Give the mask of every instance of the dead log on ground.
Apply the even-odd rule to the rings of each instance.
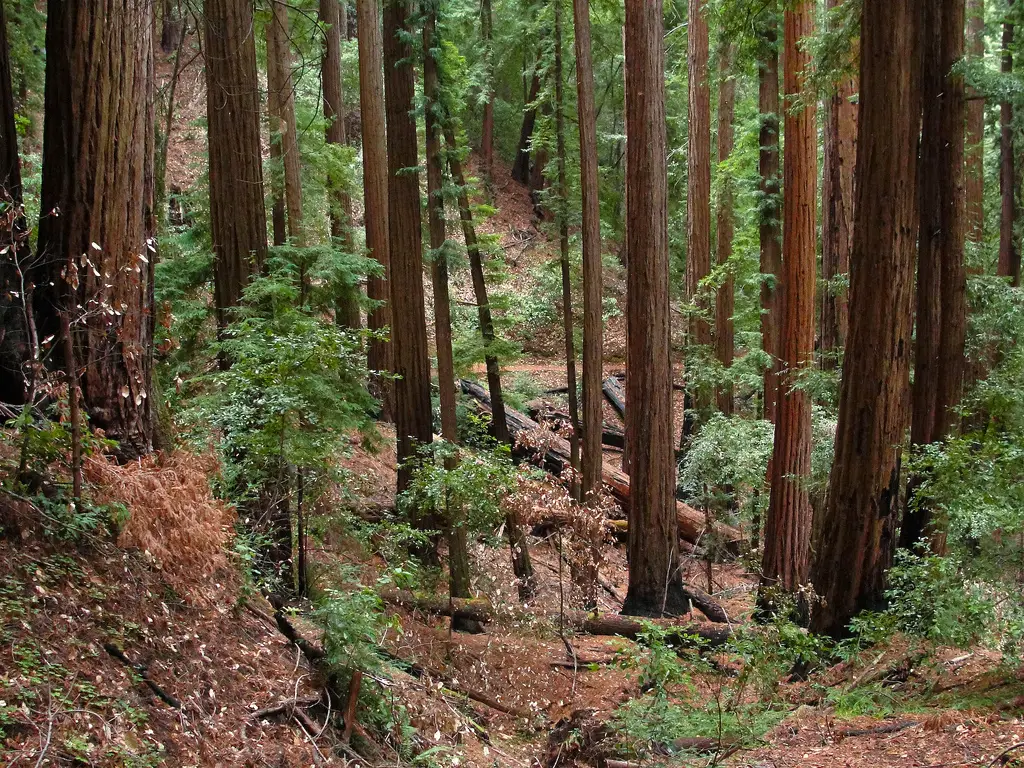
[[[540,408],[532,407],[527,409],[528,415],[539,423],[550,423],[561,429],[571,428],[571,419],[568,413],[548,407]],[[602,446],[621,449],[625,447],[625,435],[623,429],[603,422],[602,429]]]
[[[516,453],[559,477],[569,464],[570,450],[568,441],[553,433],[546,437],[543,450],[526,447],[518,444],[519,436],[541,428],[539,424],[524,414],[506,406],[505,411],[510,432],[517,445],[514,449]],[[681,537],[690,543],[697,543],[705,534],[705,515],[685,503],[677,501],[676,506],[678,523]],[[628,510],[630,497],[630,484],[629,477],[605,461],[602,468],[602,482],[621,505]],[[713,535],[730,553],[737,554],[743,546],[744,538],[738,529],[715,521],[712,526]],[[463,379],[460,383],[462,392],[477,401],[485,412],[491,412],[491,401],[485,390],[474,382]]]
[[[602,391],[605,398],[624,422],[625,419],[625,392],[621,383],[616,377],[612,376],[605,379],[602,383]]]

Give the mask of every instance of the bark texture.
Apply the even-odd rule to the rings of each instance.
[[[411,170],[418,167],[417,131],[414,117],[415,77],[412,46],[410,42],[412,3],[408,0],[394,0],[385,4],[383,21],[385,102],[386,111],[389,214],[389,233],[391,264],[390,287],[392,314],[392,339],[394,355],[394,413],[399,462],[398,491],[405,491],[411,479],[411,469],[406,462],[415,456],[420,446],[429,445],[432,439],[432,412],[430,396],[430,368],[428,359],[423,282],[420,199],[418,174]]]
[[[900,443],[904,428],[910,354],[914,251],[917,229],[915,210],[919,104],[916,32],[918,21],[916,0],[865,0],[862,22],[859,128],[853,258],[851,262],[851,313],[830,492],[822,521],[816,526],[815,557],[811,580],[820,599],[812,614],[811,629],[836,636],[844,634],[849,621],[860,609],[876,606],[882,595],[884,569],[891,556],[899,495]]]
[[[717,359],[725,369],[731,368],[734,356],[734,277],[729,263],[732,253],[734,226],[732,179],[724,178],[720,186],[717,220],[717,261],[719,266],[727,269],[727,275],[716,295],[715,351]],[[727,43],[721,48],[719,66],[718,143],[718,162],[723,165],[732,153],[734,141],[735,81],[731,74],[732,62],[735,56],[735,46]],[[718,409],[724,414],[731,415],[733,410],[733,388],[731,383],[719,385],[716,395]]]
[[[603,456],[601,442],[602,421],[603,330],[602,275],[596,118],[589,10],[588,0],[573,0],[577,78],[577,90],[582,206],[583,309],[584,313],[582,375],[582,475],[581,494],[585,501],[599,490]]]
[[[1014,233],[1016,210],[1016,178],[1013,127],[1013,103],[1007,99],[1000,104],[1000,179],[1001,203],[1000,236],[997,275],[1010,278],[1013,285],[1020,285],[1021,260],[1019,251],[1014,240]],[[1001,71],[1006,74],[1013,73],[1013,52],[1015,28],[1011,20],[1007,19],[1003,24]],[[1007,0],[1012,9],[1014,0]]]
[[[48,5],[43,166],[38,247],[41,272],[35,276],[37,285],[46,286],[37,304],[40,334],[59,334],[62,318],[70,323],[76,376],[91,423],[119,442],[119,456],[130,459],[151,451],[155,419],[150,405],[153,320],[153,268],[156,260],[154,198],[153,6],[144,0],[94,2],[53,0]]]
[[[661,0],[628,3],[626,7],[625,36],[628,103],[626,116],[627,150],[627,217],[630,222],[627,273],[627,331],[630,374],[626,382],[629,416],[626,426],[632,493],[630,512],[629,561],[629,584],[623,612],[635,615],[656,615],[685,612],[678,561],[678,536],[674,512],[674,464],[672,422],[668,271],[666,139],[664,84],[663,8]]]
[[[975,243],[982,242],[984,231],[984,117],[985,101],[981,93],[972,88],[967,94],[969,98],[967,106],[966,169],[965,175],[967,218],[966,227],[968,240]],[[968,0],[967,7],[968,24],[967,53],[973,61],[980,61],[984,58],[985,10],[985,0]]]
[[[784,187],[786,192],[783,229],[783,302],[781,359],[785,372],[779,379],[777,419],[771,465],[771,496],[765,531],[765,545],[762,566],[762,585],[793,593],[806,582],[809,568],[811,521],[811,508],[807,485],[810,475],[811,434],[810,399],[805,391],[793,388],[800,371],[813,364],[816,249],[816,196],[817,134],[813,99],[805,99],[800,109],[786,108],[785,125]],[[814,6],[810,0],[799,0],[785,10],[784,47],[784,88],[787,101],[805,95],[804,74],[810,66],[810,55],[801,47],[800,40],[813,32]]]
[[[380,264],[380,274],[370,275],[367,281],[367,294],[371,304],[367,312],[367,327],[378,334],[388,334],[391,325],[388,172],[383,80],[382,41],[378,0],[356,0],[358,33],[361,134],[363,157],[363,190],[365,242],[370,256]],[[388,372],[393,368],[393,350],[389,339],[371,337],[367,349],[368,366],[371,371]],[[374,394],[381,402],[383,418],[393,418],[393,387],[390,381],[378,377],[371,383]]]
[[[296,246],[303,247],[307,244],[304,229],[304,215],[301,182],[301,160],[299,151],[291,69],[290,28],[287,6],[278,0],[271,0],[272,15],[267,28],[268,70],[273,69],[274,77],[267,76],[271,92],[267,100],[276,107],[276,126],[272,125],[271,142],[278,142],[283,168],[288,235]]]
[[[251,4],[245,0],[204,0],[204,52],[206,68],[211,238],[216,259],[214,298],[218,325],[222,330],[229,322],[229,310],[237,305],[250,276],[261,269],[267,253],[266,213],[264,208],[262,158],[259,121],[260,107]]]

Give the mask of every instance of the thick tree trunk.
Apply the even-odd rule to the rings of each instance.
[[[838,362],[838,351],[845,345],[848,323],[848,305],[846,290],[836,285],[837,279],[846,276],[849,271],[854,211],[854,174],[856,155],[857,107],[851,100],[859,90],[856,77],[844,77],[827,103],[824,138],[825,143],[822,197],[822,262],[824,285],[821,296],[820,345],[820,364],[823,369],[834,369]],[[839,6],[840,0],[828,0],[829,8]]]
[[[421,212],[418,174],[409,171],[418,166],[417,133],[413,114],[415,87],[412,46],[410,42],[412,5],[411,0],[395,0],[385,4],[383,33],[389,205],[389,233],[391,264],[390,287],[392,314],[392,339],[394,351],[394,412],[398,451],[398,492],[408,489],[411,478],[410,460],[432,440],[432,415],[422,270]],[[425,517],[428,510],[419,510]]]
[[[184,31],[185,21],[176,14],[173,0],[162,0],[162,20],[161,49],[164,54],[170,54],[179,47]]]
[[[967,107],[966,170],[965,176],[967,217],[966,225],[967,239],[974,243],[981,243],[984,235],[984,119],[985,101],[981,93],[972,88],[968,93],[969,99]],[[982,62],[985,51],[985,0],[968,0],[967,14],[968,21],[967,53],[973,61]]]
[[[563,73],[562,68],[562,1],[558,0],[554,7],[555,37],[556,141],[558,184],[558,220],[562,297],[564,346],[566,355],[567,397],[572,429],[570,436],[571,460],[574,478],[571,484],[572,496],[579,502],[580,440],[580,428],[576,366],[575,335],[570,267],[568,214],[568,190],[566,164]]]
[[[778,390],[779,358],[781,351],[781,306],[782,294],[780,282],[782,278],[781,223],[781,194],[779,170],[779,130],[780,120],[778,51],[776,23],[774,17],[761,33],[759,69],[759,109],[761,124],[759,139],[760,152],[759,165],[761,201],[759,234],[760,252],[760,272],[765,276],[761,289],[761,314],[762,347],[769,357],[769,363],[764,374],[763,397],[763,417],[774,423],[776,419]]]
[[[448,270],[445,252],[445,228],[441,148],[443,132],[438,99],[438,48],[435,40],[436,20],[436,7],[428,3],[423,24],[423,43],[424,57],[423,84],[425,105],[428,224],[431,253],[435,335],[442,437],[452,445],[457,441],[456,390],[452,344],[452,333]],[[444,511],[449,553],[449,593],[452,598],[471,598],[469,560],[466,529],[461,511],[447,503]],[[476,622],[469,619],[452,616],[452,629],[475,630],[479,628]],[[458,457],[446,458],[446,470],[455,470]]]
[[[499,362],[490,349],[495,341],[494,325],[485,282],[481,255],[469,203],[466,183],[458,153],[454,131],[450,125],[445,125],[445,137],[448,147],[448,159],[452,180],[458,189],[458,201],[461,225],[470,263],[472,282],[477,305],[480,330],[486,347],[485,360],[489,393],[494,406],[492,413],[492,426],[495,438],[504,443],[513,444],[506,416],[502,391]],[[535,588],[532,569],[526,536],[515,512],[510,510],[506,518],[506,527],[510,545],[514,572],[517,578],[520,597],[524,600],[532,596]]]
[[[0,1],[0,199],[13,208],[4,218],[4,223],[0,230],[0,246],[4,251],[0,256],[0,327],[4,328],[0,341],[0,402],[18,405],[24,403],[29,394],[27,378],[32,375],[25,367],[33,358],[27,307],[30,306],[24,279],[29,254],[27,238],[27,226],[22,209],[22,184],[15,116],[15,109],[4,4]]]
[[[965,366],[964,348],[966,312],[964,149],[965,98],[963,76],[950,72],[964,53],[964,0],[952,0],[939,7],[928,6],[921,23],[923,67],[922,95],[923,115],[918,199],[920,220],[917,289],[917,324],[911,434],[911,444],[921,446],[945,438],[955,422],[954,408],[960,399]],[[928,505],[913,497],[916,481],[912,481],[900,537],[900,546],[911,547],[924,535],[931,534],[933,548],[940,554],[945,551],[945,536],[936,525]]]
[[[734,356],[734,277],[731,267],[727,266],[732,254],[732,244],[734,231],[733,194],[731,180],[727,178],[721,186],[717,216],[717,262],[728,269],[727,277],[717,291],[716,306],[715,350],[717,359],[725,369],[731,368]],[[725,43],[720,53],[720,67],[718,121],[718,163],[725,163],[732,152],[734,140],[735,82],[731,72],[735,51],[734,45]],[[733,410],[733,387],[730,383],[718,386],[716,396],[718,409],[724,414],[731,415]]]
[[[1010,278],[1013,285],[1020,285],[1020,253],[1014,238],[1016,207],[1016,178],[1013,127],[1013,106],[1011,101],[1007,100],[1001,103],[1000,118],[1000,177],[1001,203],[1000,237],[997,275]],[[1005,20],[1003,26],[1001,71],[1006,74],[1012,74],[1013,68],[1014,24],[1009,20]],[[1013,0],[1008,0],[1012,10]]]
[[[583,307],[584,311],[582,377],[582,497],[586,502],[600,489],[600,475],[603,458],[600,433],[603,420],[601,402],[603,358],[603,306],[599,195],[596,119],[589,11],[587,0],[573,0],[574,15],[582,206]]]
[[[367,312],[367,327],[376,334],[389,333],[391,324],[388,177],[381,32],[378,0],[356,0],[357,9],[361,134],[363,157],[363,191],[365,240],[369,255],[380,264],[381,274],[368,276],[367,295],[372,303]],[[387,338],[371,337],[368,346],[367,357],[369,370],[385,373],[393,369],[393,346]],[[385,378],[375,377],[371,384],[374,395],[381,401],[383,419],[394,418],[393,384]]]
[[[341,41],[347,25],[343,20],[346,14],[339,0],[320,0],[319,8],[320,22],[325,25],[325,45],[321,68],[324,116],[327,123],[325,143],[344,146],[347,142],[345,119],[346,114],[341,67]],[[338,179],[328,179],[333,188],[329,208],[331,238],[338,238],[349,252],[354,250],[352,231],[352,210],[351,201]],[[336,307],[336,320],[340,325],[350,328],[357,328],[361,326],[358,285],[341,287]]]
[[[48,7],[43,165],[38,250],[42,272],[34,277],[38,286],[48,285],[37,305],[40,334],[60,334],[62,312],[72,326],[73,354],[83,402],[93,424],[117,442],[120,458],[134,458],[152,450],[154,415],[151,405],[152,283],[155,260],[154,171],[153,4],[142,0],[99,3],[74,0],[50,0]]]
[[[810,399],[805,391],[793,388],[802,370],[813,364],[816,249],[816,197],[817,133],[813,100],[806,99],[797,111],[787,107],[785,121],[784,187],[786,195],[784,211],[783,313],[781,359],[785,372],[779,380],[777,421],[772,459],[771,496],[766,526],[761,585],[794,594],[807,580],[810,552],[811,508],[808,490],[811,448]],[[801,45],[801,40],[813,32],[814,7],[811,0],[799,0],[785,10],[785,41],[784,84],[787,101],[805,95],[804,74],[810,66],[810,56]],[[771,588],[759,597],[763,606]]]
[[[685,613],[678,562],[678,535],[673,513],[675,477],[672,419],[668,272],[667,193],[663,15],[662,0],[645,1],[626,4],[625,36],[628,93],[626,124],[628,161],[629,262],[627,268],[627,338],[630,373],[626,382],[630,413],[626,428],[630,457],[631,488],[629,555],[629,587],[622,612],[634,615],[655,615]]]
[[[704,0],[689,0],[688,51],[688,109],[686,298],[703,314],[710,310],[706,301],[698,301],[699,283],[709,274],[711,266],[711,105],[709,68],[709,34]],[[694,391],[694,407],[698,413],[698,419],[684,419],[682,427],[680,445],[684,445],[697,423],[704,417],[711,403],[711,392],[704,386]],[[712,344],[711,325],[707,317],[691,317],[688,327],[688,344],[708,347]]]
[[[849,620],[862,608],[875,607],[882,596],[884,570],[891,557],[899,499],[900,447],[904,428],[910,352],[914,253],[917,220],[915,212],[917,153],[920,107],[917,33],[919,21],[914,0],[865,0],[862,18],[860,96],[854,249],[851,261],[850,332],[846,349],[835,457],[828,500],[822,520],[817,524],[812,582],[821,601],[814,604],[811,628],[837,636],[845,633]]]
[[[260,107],[251,3],[244,0],[204,0],[204,54],[206,66],[211,238],[216,259],[214,299],[219,329],[225,328],[229,321],[229,310],[239,304],[242,292],[250,277],[261,269],[267,253],[267,240],[259,125]]]

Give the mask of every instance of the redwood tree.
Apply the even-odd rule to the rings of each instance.
[[[734,230],[733,193],[731,179],[725,178],[721,186],[717,215],[717,263],[728,270],[726,278],[716,293],[716,310],[715,347],[717,360],[727,369],[732,365],[734,354],[734,276],[728,264],[731,257]],[[735,49],[732,44],[727,43],[722,46],[719,57],[718,149],[718,163],[725,163],[732,152],[734,140],[735,82],[731,70]],[[717,391],[717,407],[723,414],[731,414],[733,409],[733,388],[731,383],[720,385]]]
[[[807,485],[810,475],[811,435],[810,400],[806,391],[794,387],[802,370],[812,364],[814,340],[814,309],[816,254],[816,191],[817,139],[814,100],[805,97],[798,107],[787,104],[785,119],[784,187],[785,191],[782,288],[783,302],[781,359],[784,371],[779,380],[777,419],[771,465],[771,496],[766,523],[761,585],[793,593],[807,580],[810,553],[811,509]],[[811,62],[800,40],[813,32],[814,4],[809,0],[799,0],[786,8],[784,19],[784,86],[787,102],[806,95],[805,76]]]
[[[811,629],[840,636],[858,610],[877,606],[882,595],[884,570],[891,555],[899,496],[900,459],[910,355],[914,251],[917,226],[915,207],[919,114],[916,0],[865,0],[861,25],[860,103],[855,214],[851,268],[850,323],[841,387],[839,420],[829,496],[821,522],[817,524],[812,580],[818,597],[811,619]]]
[[[678,559],[678,527],[675,514],[670,349],[666,147],[663,8],[661,0],[626,3],[625,36],[627,91],[630,95],[626,107],[628,252],[627,275],[627,340],[630,371],[626,382],[630,416],[625,427],[630,453],[631,498],[629,536],[629,585],[622,612],[639,616],[686,612],[687,605],[682,593]]]
[[[943,439],[957,421],[952,410],[959,402],[965,368],[964,346],[966,322],[966,276],[964,259],[966,212],[964,192],[965,100],[963,77],[952,70],[964,52],[964,0],[950,0],[944,3],[926,5],[921,20],[923,71],[921,90],[923,109],[919,203],[920,226],[917,277],[917,318],[911,430],[911,444],[920,446]],[[945,546],[942,531],[933,528],[932,514],[923,500],[914,498],[912,481],[900,537],[901,546],[912,547],[925,533],[932,533],[932,547],[942,553]]]
[[[966,167],[965,180],[967,215],[967,239],[975,243],[981,243],[984,232],[984,115],[985,103],[983,95],[974,89],[970,89],[967,108]],[[985,0],[968,0],[967,7],[968,25],[967,54],[976,61],[982,61],[985,51]]]
[[[393,368],[393,346],[382,335],[389,331],[391,323],[390,290],[389,284],[390,268],[388,177],[383,78],[382,41],[378,0],[356,0],[358,34],[361,134],[363,157],[363,193],[365,240],[369,255],[380,264],[380,273],[368,276],[367,295],[371,302],[367,312],[367,327],[374,332],[368,343],[367,359],[370,370],[385,373]],[[372,383],[373,392],[381,401],[383,417],[390,419],[393,413],[393,388],[390,381],[378,376]]]
[[[67,332],[65,362],[76,379],[92,424],[117,442],[121,458],[137,457],[152,450],[154,419],[151,398],[155,240],[154,192],[153,5],[147,0],[105,4],[80,0],[49,0],[46,36],[47,55],[41,201],[38,245],[40,269],[34,280],[43,287],[37,306],[40,334]]]
[[[1008,98],[1001,103],[1000,116],[1000,180],[1001,202],[1000,238],[997,271],[998,276],[1009,277],[1014,285],[1019,285],[1020,281],[1021,264],[1020,253],[1014,242],[1014,233],[1016,210],[1016,175],[1014,151],[1013,120],[1013,104]],[[1001,72],[1008,74],[1013,72],[1013,51],[1015,27],[1011,18],[1007,18],[1003,24]],[[1013,0],[1008,0],[1009,14],[1013,12]]]
[[[299,152],[291,70],[290,29],[287,6],[279,0],[271,0],[271,17],[267,24],[268,96],[272,122],[270,142],[278,144],[278,154],[283,166],[285,206],[287,217],[287,232],[294,244],[301,247],[306,245],[301,177],[301,160]]]
[[[385,6],[383,20],[385,103],[387,126],[387,149],[391,270],[390,283],[394,356],[394,413],[398,450],[398,491],[405,491],[411,479],[411,461],[421,447],[432,441],[432,412],[430,396],[430,369],[427,346],[422,268],[421,213],[418,174],[410,170],[418,167],[417,131],[413,114],[415,87],[410,17],[413,11],[411,0],[390,0]]]
[[[230,308],[237,306],[251,274],[258,272],[266,257],[267,245],[259,119],[260,107],[251,3],[246,0],[204,0],[204,49],[207,95],[207,126],[209,153],[210,228],[216,262],[214,299],[218,325],[222,329],[228,324]]]
[[[582,496],[585,501],[600,489],[603,459],[602,440],[602,396],[603,337],[602,276],[596,118],[588,0],[573,0],[577,78],[577,89],[582,207],[583,306],[584,310],[582,398]]]

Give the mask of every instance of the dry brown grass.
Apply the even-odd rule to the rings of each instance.
[[[120,532],[118,546],[141,549],[154,559],[168,584],[185,599],[194,604],[205,604],[216,598],[211,583],[214,577],[230,578],[226,550],[235,516],[234,509],[214,498],[207,479],[219,469],[216,458],[209,454],[199,456],[182,450],[171,454],[120,465],[101,457],[88,457],[84,465],[85,476],[94,486],[98,500],[106,503],[121,502],[129,508],[130,516]]]

